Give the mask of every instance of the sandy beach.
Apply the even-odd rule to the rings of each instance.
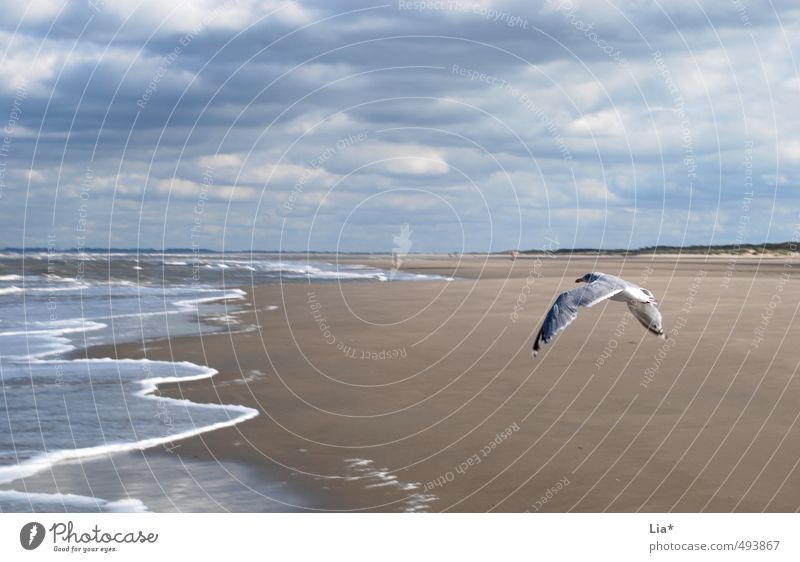
[[[160,387],[160,393],[202,403],[241,404],[257,409],[260,415],[241,424],[181,441],[170,450],[151,449],[148,455],[240,466],[280,481],[304,498],[282,502],[284,510],[465,511],[469,512],[796,511],[800,505],[800,441],[796,343],[800,334],[796,317],[800,294],[790,257],[722,257],[522,257],[513,263],[507,257],[409,257],[403,270],[457,277],[451,281],[272,284],[244,288],[248,297],[236,304],[241,322],[227,333],[91,349],[91,356],[184,360],[213,367],[220,374],[207,380]],[[581,311],[580,317],[535,359],[530,354],[533,335],[552,300],[588,270],[617,274],[651,289],[660,301],[667,341],[646,333],[621,303],[609,302]],[[349,261],[387,268],[385,259],[356,256]],[[259,511],[258,501],[240,503],[240,510]],[[166,477],[158,482],[168,495],[171,483]],[[250,323],[258,330],[236,331]],[[214,491],[225,504],[223,487]]]

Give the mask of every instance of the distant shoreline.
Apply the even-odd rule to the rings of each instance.
[[[621,249],[601,249],[583,248],[548,250],[520,250],[520,255],[533,254],[550,254],[559,255],[580,254],[616,256],[621,255],[678,255],[682,254],[705,255],[790,255],[798,252],[798,242],[781,242],[779,243],[749,244],[731,244],[707,246],[700,245],[678,246],[651,246],[631,250]]]
[[[786,255],[798,253],[798,243],[790,241],[785,242],[757,244],[751,243],[714,245],[710,246],[700,245],[677,246],[665,245],[649,246],[633,249],[616,248],[612,249],[590,248],[529,249],[518,249],[519,255],[601,255],[614,256],[637,255],[678,255],[682,254],[705,255]],[[378,252],[307,250],[286,250],[252,249],[218,250],[203,248],[166,248],[162,249],[150,248],[80,248],[56,249],[45,247],[33,247],[27,248],[5,247],[0,252],[29,253],[120,254],[143,254],[147,255],[170,254],[244,254],[362,256],[383,256],[392,253],[388,251]],[[512,253],[513,248],[491,252],[408,252],[408,255],[423,256],[502,256]]]

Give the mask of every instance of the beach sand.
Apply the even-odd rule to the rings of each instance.
[[[234,463],[299,491],[297,504],[281,499],[287,510],[624,512],[639,511],[796,511],[800,505],[800,455],[798,354],[800,287],[789,258],[615,257],[522,257],[515,262],[503,257],[412,257],[403,264],[406,271],[458,276],[452,281],[289,284],[248,287],[241,323],[258,325],[258,330],[213,335],[91,349],[91,355],[192,361],[220,371],[212,380],[161,386],[160,393],[203,403],[242,404],[258,409],[261,415],[242,424],[181,441],[172,453],[154,448],[149,454],[207,463]],[[609,302],[581,311],[579,318],[535,359],[530,354],[534,333],[554,298],[588,270],[617,274],[651,289],[659,299],[668,341],[647,333],[619,302]],[[259,501],[226,501],[224,486],[215,490],[227,510],[260,511]],[[351,262],[388,267],[386,259],[355,256]],[[164,476],[158,483],[168,491],[172,480]]]

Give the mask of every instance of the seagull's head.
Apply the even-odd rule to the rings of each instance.
[[[590,272],[575,280],[576,283],[584,282],[587,283],[593,282],[603,275],[602,273],[598,272]]]

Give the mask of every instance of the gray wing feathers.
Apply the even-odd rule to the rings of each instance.
[[[644,327],[655,334],[662,336],[664,335],[662,324],[662,315],[656,306],[651,303],[647,303],[627,302],[630,311]]]
[[[566,294],[577,300],[577,306],[585,306],[589,307],[611,297],[624,290],[628,286],[625,282],[618,278],[611,276],[605,276],[592,282],[562,294],[562,296]]]
[[[559,332],[565,328],[576,318],[578,313],[575,299],[571,299],[569,293],[565,292],[558,297],[547,314],[540,330],[536,343],[537,345],[540,338],[547,343]]]
[[[534,342],[533,351],[535,357],[540,347],[540,340],[546,344],[553,339],[558,333],[564,329],[577,317],[579,306],[592,306],[615,295],[624,289],[625,285],[617,282],[613,279],[599,279],[593,282],[560,294],[547,314]]]

